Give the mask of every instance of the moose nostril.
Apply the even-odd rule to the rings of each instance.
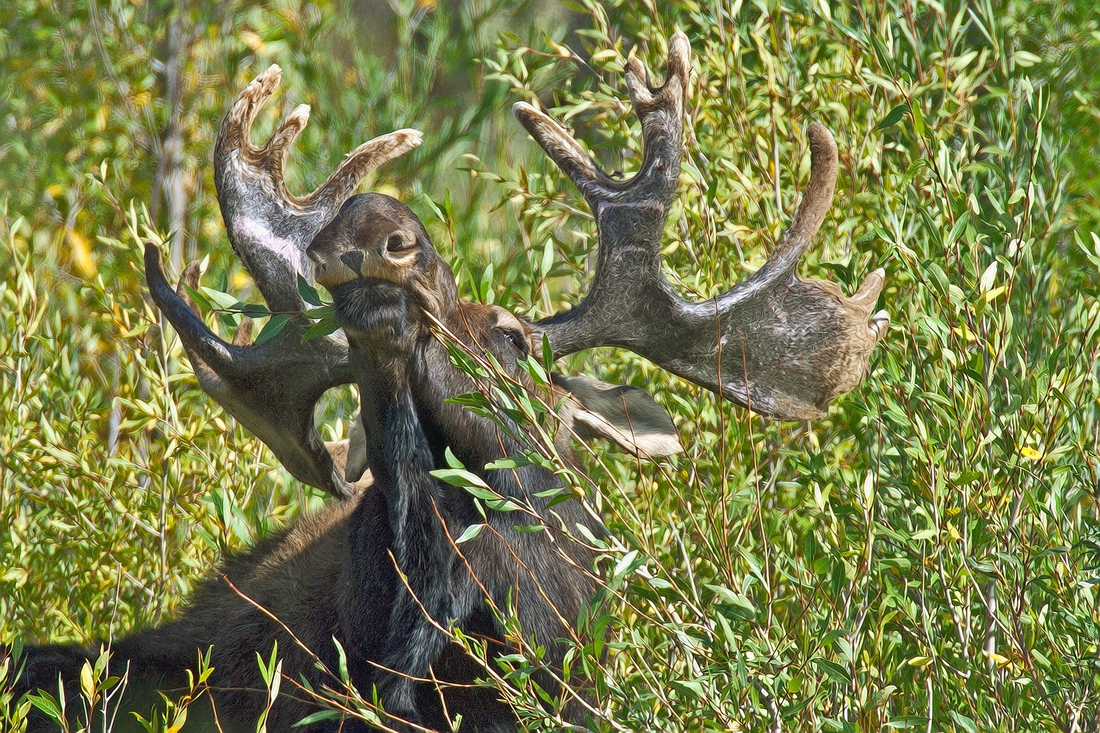
[[[357,274],[361,274],[364,257],[363,252],[359,250],[354,250],[345,253],[340,256],[340,260],[350,269]]]

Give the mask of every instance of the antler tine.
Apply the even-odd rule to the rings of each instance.
[[[627,64],[627,86],[636,112],[642,124],[644,151],[642,167],[629,181],[616,181],[602,173],[557,122],[525,105],[514,106],[516,115],[547,153],[578,186],[595,214],[599,235],[599,256],[593,283],[585,300],[573,309],[536,323],[549,337],[556,357],[609,343],[635,349],[639,330],[628,314],[640,296],[654,290],[662,291],[659,298],[670,303],[677,298],[661,274],[660,243],[679,175],[684,101],[690,68],[690,47],[686,36],[678,31],[671,40],[664,86],[651,88],[643,64],[634,57]]]
[[[657,87],[650,87],[645,67],[637,57],[632,57],[626,65],[626,83],[632,104],[642,124],[644,157],[641,169],[635,180],[616,184],[619,189],[639,191],[647,198],[663,199],[674,195],[680,172],[684,104],[689,84],[690,64],[690,46],[686,36],[678,30],[669,42],[669,54],[666,64],[664,85]]]
[[[422,133],[414,129],[402,129],[375,138],[362,144],[350,153],[337,169],[319,189],[305,199],[305,206],[325,207],[331,210],[333,216],[369,173],[382,165],[399,157],[420,145],[422,141]]]
[[[258,75],[238,96],[223,122],[216,145],[215,157],[221,156],[223,150],[232,150],[243,149],[254,155],[260,151],[251,144],[250,137],[252,126],[264,102],[271,97],[281,82],[281,68],[277,65],[272,65]]]
[[[796,269],[819,230],[832,203],[838,169],[838,154],[834,139],[822,124],[814,122],[807,127],[811,157],[810,179],[793,220],[766,264],[741,284],[708,302],[686,305],[694,317],[712,322],[717,316],[722,334],[719,351],[720,365],[713,369],[706,358],[684,367],[682,376],[719,391],[731,400],[766,414],[788,419],[811,419],[825,416],[829,402],[857,386],[868,373],[870,353],[888,331],[889,317],[885,310],[871,313],[886,278],[883,269],[873,270],[853,297],[846,298],[834,282],[800,279]]]
[[[197,308],[187,292],[185,287],[198,288],[199,264],[191,261],[185,268],[178,286],[174,291],[163,274],[160,251],[154,244],[147,243],[145,247],[146,278],[151,297],[176,330],[186,336],[181,336],[194,370],[204,388],[207,392],[221,390],[221,379],[209,363],[228,364],[232,361],[227,345],[206,327]]]
[[[300,311],[304,305],[296,285],[299,275],[312,284],[314,274],[304,251],[315,234],[336,215],[340,207],[370,172],[421,144],[421,132],[409,128],[382,135],[357,147],[315,192],[300,198],[291,194],[285,184],[285,162],[292,144],[308,123],[310,106],[300,104],[279,126],[262,148],[251,144],[252,126],[263,104],[273,95],[281,80],[281,69],[275,64],[263,72],[241,92],[223,122],[214,152],[215,184],[229,237],[236,253],[273,311]]]
[[[658,198],[674,193],[679,174],[683,100],[687,87],[690,68],[690,46],[685,35],[678,31],[670,41],[665,85],[654,88],[649,86],[646,70],[637,57],[628,60],[626,76],[628,90],[635,110],[643,125],[644,159],[640,171],[631,180],[623,182],[613,179],[597,167],[589,156],[564,127],[548,116],[525,102],[518,102],[513,107],[513,113],[548,155],[579,189],[598,216],[600,204],[606,202],[622,203]]]
[[[290,194],[285,185],[285,163],[292,144],[309,121],[309,106],[300,105],[280,124],[262,148],[251,144],[252,127],[263,104],[273,95],[282,78],[279,66],[270,66],[240,93],[222,123],[214,154],[215,182],[229,240],[273,313],[294,314],[305,310],[297,278],[313,283],[313,269],[304,251],[317,232],[335,216],[344,202],[371,171],[417,146],[422,138],[416,130],[398,130],[358,146],[315,192],[301,198]],[[203,389],[265,443],[295,478],[339,496],[350,496],[355,488],[347,482],[318,435],[313,416],[314,404],[327,389],[352,381],[347,364],[347,342],[341,332],[304,343],[300,339],[310,323],[295,315],[275,338],[250,346],[250,327],[240,328],[230,345],[209,330],[181,284],[179,293],[170,288],[164,276],[157,247],[146,245],[146,275],[152,297],[179,334]],[[198,269],[190,265],[184,272],[184,284],[193,288],[198,286]]]
[[[262,440],[295,478],[339,497],[351,496],[356,488],[348,483],[318,434],[313,419],[313,408],[317,400],[330,387],[350,382],[346,362],[346,345],[319,339],[308,352],[300,346],[301,328],[286,327],[295,333],[290,339],[280,335],[258,346],[226,343],[208,328],[186,293],[185,285],[194,288],[198,285],[198,268],[194,262],[186,267],[178,292],[169,285],[162,270],[160,251],[155,245],[147,244],[145,250],[146,279],[152,298],[179,335],[202,388],[250,431]],[[246,339],[244,327],[237,336]]]
[[[612,181],[594,165],[590,157],[569,133],[554,120],[525,102],[518,102],[513,105],[513,114],[528,131],[560,169],[565,173],[587,199],[600,197]]]
[[[632,58],[627,65],[627,89],[643,127],[644,157],[640,171],[627,182],[610,181],[557,123],[526,105],[516,105],[515,114],[556,163],[577,184],[594,212],[599,233],[598,263],[590,291],[579,306],[535,324],[549,338],[556,357],[604,344],[628,348],[673,372],[760,413],[783,419],[804,419],[823,416],[831,399],[857,386],[867,372],[870,352],[885,333],[890,318],[883,311],[870,315],[883,283],[883,271],[874,271],[853,298],[844,298],[835,283],[802,280],[795,272],[830,208],[837,175],[837,150],[831,135],[821,124],[810,124],[811,178],[794,220],[767,264],[745,282],[712,300],[691,304],[678,296],[660,270],[660,243],[678,179],[681,157],[683,109],[690,66],[690,50],[686,37],[678,32],[671,40],[664,86],[651,88],[641,62]]]
[[[821,123],[812,122],[807,129],[811,155],[811,168],[810,179],[803,194],[803,198],[790,225],[782,237],[769,262],[782,269],[787,267],[794,268],[811,244],[822,224],[832,203],[838,171],[838,154],[834,138]]]

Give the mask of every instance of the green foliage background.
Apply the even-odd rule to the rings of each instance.
[[[607,451],[589,463],[602,492],[594,497],[618,540],[607,577],[615,599],[611,653],[597,677],[602,730],[1096,730],[1100,725],[1100,509],[1098,346],[1100,266],[1100,14],[1090,0],[932,0],[648,2],[519,5],[505,2],[270,3],[14,0],[0,11],[0,529],[0,642],[88,641],[166,619],[220,558],[323,501],[288,477],[264,448],[201,394],[176,339],[144,298],[138,243],[166,231],[174,264],[207,257],[205,284],[254,301],[247,279],[228,254],[208,165],[219,119],[234,93],[271,62],[284,67],[284,87],[263,119],[265,130],[302,100],[314,110],[291,163],[295,190],[313,189],[351,147],[375,134],[406,126],[424,129],[426,145],[379,176],[372,188],[400,195],[423,216],[440,251],[454,263],[463,294],[537,316],[577,300],[594,257],[594,226],[579,197],[506,114],[511,101],[536,99],[569,122],[609,171],[634,171],[642,152],[620,75],[631,52],[659,72],[672,31],[687,31],[696,57],[680,198],[665,235],[668,274],[685,295],[712,296],[761,266],[794,208],[809,168],[804,126],[817,119],[833,131],[842,157],[837,199],[804,273],[838,280],[850,293],[868,271],[885,266],[889,280],[881,300],[895,323],[866,383],[813,425],[767,423],[626,353],[588,355],[572,367],[645,387],[669,408],[685,439],[687,455],[653,467]],[[323,408],[334,437],[342,434],[355,397],[343,393]]]

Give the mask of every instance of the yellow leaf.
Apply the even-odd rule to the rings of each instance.
[[[80,673],[80,683],[81,691],[86,700],[92,700],[95,691],[94,688],[91,664],[87,661],[85,661]]]
[[[70,246],[70,256],[72,263],[79,273],[86,278],[91,278],[95,276],[97,269],[95,261],[92,255],[89,241],[74,229],[67,229],[66,238]]]
[[[923,668],[929,665],[933,661],[932,657],[926,656],[916,656],[909,659],[907,663],[911,666],[919,668]]]
[[[994,652],[990,652],[986,652],[987,657],[999,667],[1005,667],[1011,664],[1010,660],[1002,655]]]
[[[551,46],[560,58],[571,58],[572,54],[571,50],[567,47],[563,45],[557,43],[551,42]]]
[[[256,53],[262,52],[266,45],[262,38],[256,32],[249,30],[245,30],[240,33],[240,40],[251,50]]]
[[[987,305],[1007,290],[1006,286],[1000,286],[984,293],[983,296],[985,302]]]
[[[1024,446],[1019,449],[1019,453],[1024,457],[1030,460],[1035,461],[1041,460],[1043,456],[1042,453],[1028,446]]]

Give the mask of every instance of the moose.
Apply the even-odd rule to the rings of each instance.
[[[460,299],[451,267],[438,255],[418,217],[396,198],[354,191],[370,172],[419,145],[420,133],[404,129],[371,140],[352,152],[320,189],[303,198],[290,195],[283,180],[286,153],[308,120],[308,107],[299,106],[259,149],[251,143],[251,124],[280,81],[278,66],[261,73],[239,96],[223,121],[214,154],[216,189],[230,243],[273,312],[302,312],[299,277],[329,289],[341,331],[302,343],[308,320],[295,318],[274,338],[255,344],[246,325],[227,343],[211,331],[186,293],[198,283],[197,267],[186,267],[178,290],[168,285],[156,246],[145,248],[146,277],[152,298],[179,335],[203,389],[268,446],[292,475],[341,499],[225,564],[175,621],[113,641],[112,664],[128,668],[133,695],[182,688],[198,654],[210,649],[213,671],[204,708],[188,718],[197,729],[252,730],[268,699],[253,655],[278,647],[287,684],[266,719],[270,730],[284,730],[319,709],[315,691],[333,685],[342,650],[351,681],[368,699],[373,688],[382,709],[380,723],[394,730],[447,730],[460,715],[462,731],[517,731],[522,723],[494,689],[478,684],[499,656],[530,642],[545,650],[535,682],[554,700],[563,723],[581,724],[593,710],[583,680],[567,678],[567,650],[590,637],[583,618],[599,584],[592,539],[604,534],[602,524],[543,463],[526,460],[525,428],[503,413],[473,412],[451,398],[477,391],[492,393],[492,381],[458,369],[451,356],[456,349],[496,371],[498,377],[558,408],[554,448],[579,471],[571,439],[604,436],[642,457],[668,455],[681,449],[672,420],[643,390],[561,375],[539,385],[523,363],[549,346],[553,359],[608,344],[629,349],[678,375],[766,416],[793,421],[820,417],[835,397],[856,387],[868,372],[869,356],[890,322],[884,310],[872,314],[884,277],[876,270],[850,299],[833,283],[799,278],[797,268],[830,207],[837,175],[837,148],[824,126],[810,124],[811,177],[790,227],[763,268],[724,294],[698,303],[681,299],[661,272],[661,238],[677,190],[690,66],[688,39],[679,31],[670,39],[664,84],[654,85],[637,58],[626,65],[626,86],[643,134],[644,156],[637,174],[625,181],[605,175],[562,125],[527,103],[515,104],[513,114],[584,196],[598,227],[598,261],[592,284],[579,305],[541,321],[528,321],[501,308]],[[19,690],[47,687],[77,696],[80,668],[97,650],[72,645],[27,648]],[[348,443],[324,444],[314,422],[314,405],[326,389],[356,383],[362,406]],[[436,476],[456,460],[502,503],[485,502]],[[314,716],[308,730],[365,730],[362,720]],[[456,642],[452,632],[482,642],[483,657]],[[523,634],[509,634],[501,620],[513,616]]]

